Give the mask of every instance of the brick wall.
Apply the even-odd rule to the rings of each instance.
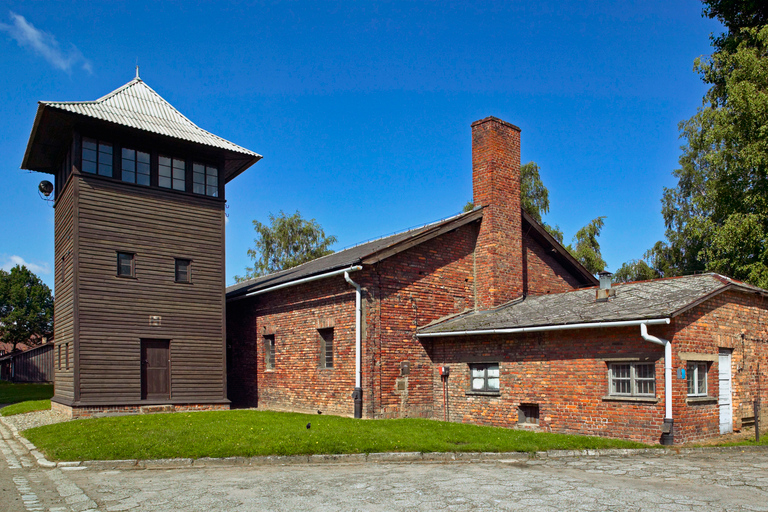
[[[236,405],[256,406],[267,409],[312,412],[320,411],[340,415],[353,415],[352,393],[355,381],[355,291],[340,275],[329,278],[229,303],[228,335],[233,345],[233,366],[230,389]],[[333,328],[334,333],[333,368],[323,368],[321,358],[322,339],[318,329]],[[275,368],[267,369],[265,363],[265,335],[275,336]],[[358,272],[350,275],[357,281],[363,274]]]
[[[550,251],[546,250],[528,234],[523,234],[524,278],[524,287],[527,295],[538,295],[565,292],[581,287],[579,280],[564,268],[554,257]]]
[[[720,348],[731,349],[732,401],[733,429],[740,430],[744,419],[753,417],[753,402],[760,390],[762,404],[768,404],[768,302],[759,295],[730,291],[721,294],[683,313],[674,320],[676,331],[673,340],[675,370],[686,367],[687,360],[695,361],[704,359],[693,354],[702,354],[712,356],[708,364],[707,380],[709,401],[687,398],[687,381],[675,378],[675,400],[673,406],[676,412],[676,442],[700,439],[719,435],[719,406],[717,400],[719,393],[719,364],[717,356]],[[768,413],[762,416],[768,420]],[[681,359],[680,354],[688,356]]]
[[[655,444],[659,441],[664,414],[663,347],[642,341],[638,328],[561,331],[504,336],[476,336],[435,339],[433,350],[435,366],[445,365],[450,367],[451,373],[447,380],[448,416],[450,421],[509,427],[517,426],[518,408],[521,404],[536,404],[539,408],[539,430],[623,438]],[[656,363],[656,396],[650,401],[608,400],[608,364],[617,359]],[[469,363],[498,362],[500,371],[500,392],[495,396],[471,393]],[[435,367],[432,374],[436,399],[434,416],[442,420],[444,415],[442,381]],[[663,336],[663,330],[652,330],[652,334]]]
[[[520,128],[493,117],[489,117],[472,124],[473,199],[475,205],[485,207],[476,250],[476,279],[477,291],[476,300],[478,309],[489,309],[521,296],[523,292],[523,273],[520,188]]]
[[[384,260],[376,265],[372,271],[377,291],[378,303],[372,307],[377,325],[367,338],[374,348],[375,374],[373,385],[376,389],[373,417],[401,417],[410,416],[431,417],[433,405],[432,373],[433,369],[427,349],[415,336],[415,330],[443,317],[471,310],[474,304],[473,251],[477,236],[477,226],[467,225]],[[410,365],[407,376],[401,369],[402,362]]]

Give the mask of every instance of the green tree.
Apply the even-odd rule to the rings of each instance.
[[[728,30],[711,41],[715,51],[710,57],[696,59],[694,69],[710,87],[696,115],[680,124],[681,137],[684,141],[679,168],[672,173],[679,180],[676,187],[663,190],[662,211],[666,226],[666,242],[657,242],[644,258],[648,266],[660,277],[705,272],[718,272],[761,287],[768,287],[768,252],[766,248],[768,223],[768,3],[748,0],[706,0],[704,4],[704,15],[720,20]],[[629,262],[627,269],[638,269]]]
[[[713,54],[711,58],[697,61],[696,68],[707,83],[713,83],[696,115],[680,125],[685,143],[680,161],[682,167],[674,173],[678,180],[678,187],[664,191],[662,212],[666,221],[670,263],[678,274],[706,271],[718,272],[763,287],[768,287],[768,254],[765,250],[765,238],[768,231],[768,26],[741,29],[738,43],[733,51],[722,50]]]
[[[253,259],[254,263],[253,267],[246,267],[246,274],[242,276],[235,276],[235,280],[239,282],[291,268],[334,252],[329,247],[337,241],[336,236],[326,236],[323,229],[314,219],[308,220],[303,219],[298,211],[289,216],[280,210],[278,217],[269,213],[270,226],[263,224],[257,220],[252,221],[257,235],[254,241],[254,248],[248,250],[248,256]]]
[[[49,335],[53,328],[53,300],[50,288],[46,285],[32,272],[25,267],[17,265],[8,272],[0,269],[0,338],[3,342],[12,344],[15,351],[18,343],[31,341],[33,335]]]
[[[596,218],[579,230],[577,232],[573,239],[573,244],[565,247],[590,273],[595,274],[604,270],[607,265],[601,255],[600,246],[597,239],[604,225],[604,215]]]

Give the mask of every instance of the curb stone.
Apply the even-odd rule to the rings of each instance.
[[[629,457],[643,455],[668,456],[685,455],[711,452],[768,451],[768,446],[749,446],[665,448],[621,449],[556,450],[531,452],[394,452],[359,454],[328,454],[281,456],[229,457],[219,458],[204,457],[197,459],[185,458],[144,460],[138,459],[116,460],[68,461],[56,462],[48,461],[35,445],[19,434],[15,426],[7,422],[0,415],[0,420],[11,432],[16,439],[27,448],[40,467],[75,470],[94,469],[104,470],[143,469],[148,470],[165,469],[277,465],[315,464],[410,463],[455,463],[460,462],[471,463],[494,462],[507,464],[522,463],[536,459],[623,456]]]

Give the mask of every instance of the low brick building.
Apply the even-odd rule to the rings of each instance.
[[[768,391],[764,375],[768,362],[766,291],[716,275],[703,275],[611,286],[609,277],[602,285],[520,207],[520,130],[492,116],[472,124],[474,210],[450,219],[347,249],[291,269],[227,288],[228,397],[236,405],[282,410],[329,413],[369,418],[417,417],[670,443],[716,436],[753,421],[752,401]]]

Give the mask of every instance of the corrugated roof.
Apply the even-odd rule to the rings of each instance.
[[[311,276],[324,273],[358,264],[368,257],[412,240],[426,241],[433,234],[440,232],[442,228],[454,229],[464,224],[480,218],[482,214],[482,208],[478,209],[418,228],[388,236],[365,243],[316,259],[293,268],[233,285],[226,289],[227,298],[231,299],[252,292]]]
[[[595,302],[595,288],[581,289],[562,293],[527,297],[523,300],[515,301],[494,310],[468,313],[421,329],[419,333],[447,333],[454,332],[562,325],[597,322],[608,322],[672,317],[710,297],[731,288],[768,295],[768,291],[715,274],[696,275],[613,285],[616,295],[606,302]]]
[[[237,145],[200,128],[183,115],[138,77],[125,85],[95,101],[71,102],[39,102],[44,106],[58,109],[121,125],[200,144],[206,145],[255,157],[261,157],[256,153]]]

